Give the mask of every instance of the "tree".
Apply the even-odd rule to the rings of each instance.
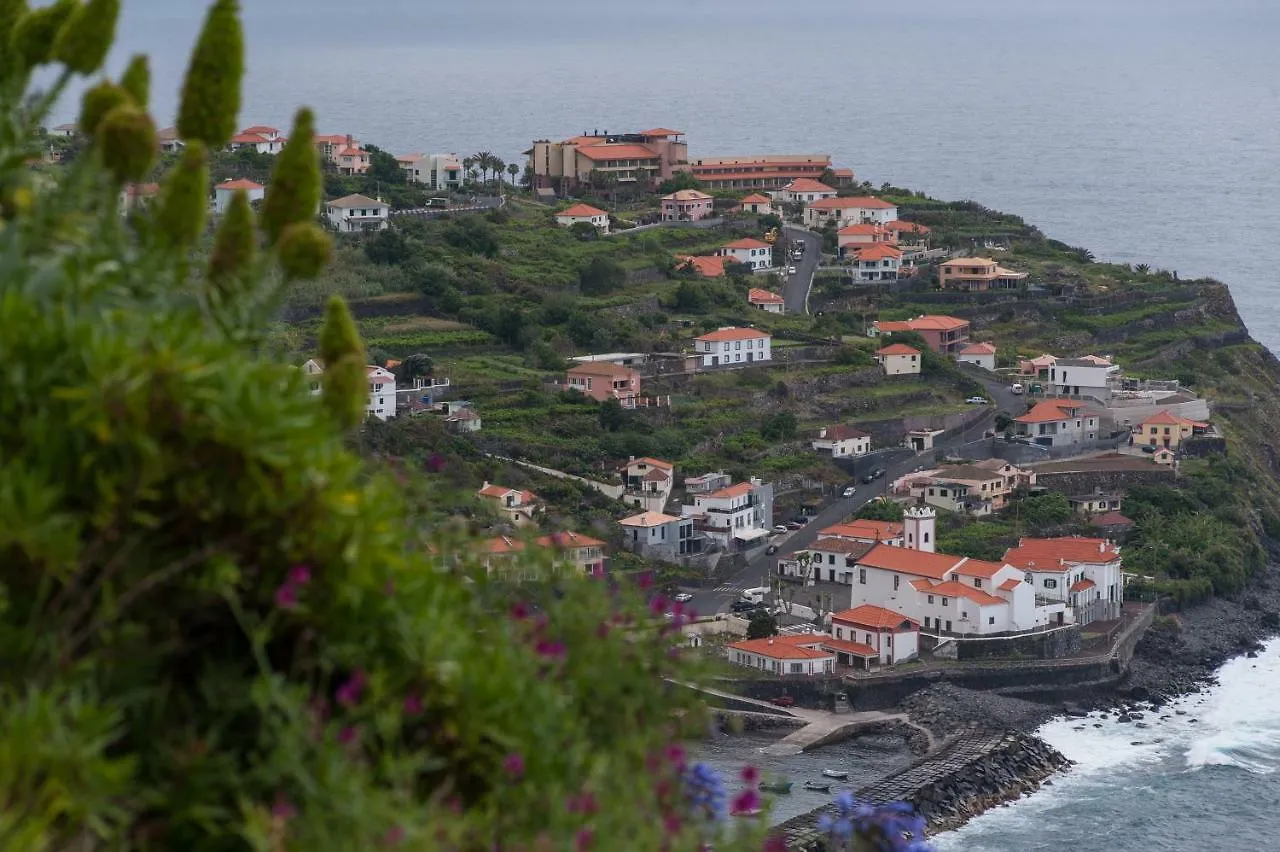
[[[584,242],[599,239],[600,235],[600,229],[588,222],[576,222],[568,227],[568,232],[576,238]]]
[[[405,185],[407,176],[393,155],[373,145],[366,145],[365,149],[369,152],[370,160],[370,165],[364,176],[367,181],[390,185]]]
[[[615,398],[610,398],[601,403],[598,419],[601,428],[609,432],[617,432],[627,423],[627,413],[622,407],[620,401]]]
[[[771,637],[778,634],[775,616],[766,610],[757,610],[752,616],[747,627],[747,639],[758,639]]]
[[[491,169],[495,183],[500,185],[502,181],[502,173],[506,167],[506,163],[501,159],[496,156],[492,156],[490,162]]]
[[[626,270],[614,259],[603,256],[597,256],[588,261],[579,271],[579,288],[586,295],[602,295],[612,292],[626,282]]]
[[[491,225],[480,216],[466,215],[451,220],[443,229],[442,236],[445,242],[451,246],[473,254],[491,258],[497,255],[499,248],[499,242]]]
[[[410,256],[410,250],[402,234],[395,227],[379,231],[364,241],[363,250],[370,261],[376,264],[385,265],[398,265],[406,261]]]
[[[658,191],[662,194],[668,194],[682,190],[701,190],[703,185],[690,171],[679,171],[660,185]]]
[[[796,416],[791,411],[780,411],[763,418],[760,428],[761,436],[767,440],[775,442],[792,440],[796,436],[797,424]]]
[[[760,228],[766,231],[775,228],[779,229],[780,233],[784,223],[781,218],[775,214],[766,214],[758,217],[758,224]]]
[[[517,163],[513,162],[508,164],[506,169],[511,178],[512,187],[516,186],[517,178],[521,170],[521,168]]]
[[[856,517],[862,519],[888,521],[901,521],[903,516],[903,507],[895,501],[883,497],[879,497],[869,502],[856,512]]]
[[[434,361],[428,354],[416,353],[403,359],[396,370],[397,379],[406,383],[410,383],[419,378],[429,378],[434,372]]]

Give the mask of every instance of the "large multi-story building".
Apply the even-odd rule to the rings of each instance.
[[[460,188],[465,178],[461,161],[456,154],[422,154],[415,153],[397,157],[397,162],[408,180],[435,190],[447,190]]]
[[[682,132],[665,128],[656,128],[636,133],[611,134],[607,131],[595,131],[561,141],[537,140],[527,152],[534,189],[553,188],[562,191],[588,182],[592,172],[610,175],[620,183],[639,183],[646,186],[669,179],[676,171],[688,170],[687,147]]]
[[[802,155],[768,155],[700,158],[691,162],[688,168],[706,189],[780,189],[799,178],[820,179],[831,167],[830,155]],[[848,174],[835,173],[836,185],[846,185],[853,180],[852,170],[839,170]]]
[[[695,495],[693,504],[681,506],[682,517],[693,517],[696,527],[728,548],[761,540],[767,536],[772,525],[773,505],[773,485],[752,477],[750,481],[728,486],[712,492]]]
[[[970,323],[966,320],[940,315],[923,315],[914,319],[903,321],[877,321],[872,324],[870,337],[898,332],[913,332],[919,334],[934,352],[944,355],[956,355],[969,344]]]

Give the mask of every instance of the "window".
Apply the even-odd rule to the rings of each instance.
[[[933,604],[935,603],[935,599],[933,595],[929,595],[928,598],[928,603],[932,605]]]
[[[834,566],[836,559],[834,554],[828,554],[828,564]]]
[[[843,639],[842,628],[837,626],[835,631],[837,639]]]
[[[865,634],[866,640],[866,644],[870,645],[872,642],[872,636],[869,632]]]
[[[859,584],[866,584],[866,569],[859,569]]]
[[[949,603],[948,598],[946,597],[942,597],[941,602],[941,603],[943,607],[947,607]]]
[[[799,674],[803,673],[803,664],[799,663],[792,663],[790,666],[790,672],[793,674]]]
[[[923,541],[924,543],[928,543],[930,539],[930,533],[926,531],[923,535]]]
[[[995,620],[994,616],[990,617],[989,618],[989,625],[993,625],[995,624]]]
[[[978,578],[974,578],[974,584],[975,588],[981,588],[982,586],[982,580]]]
[[[893,578],[893,586],[895,592],[899,589],[900,581],[900,576],[895,574]]]
[[[1057,588],[1057,579],[1046,579],[1044,582],[1044,587],[1051,589]]]

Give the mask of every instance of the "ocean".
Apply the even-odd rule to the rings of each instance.
[[[591,129],[635,130],[658,125],[684,130],[693,156],[769,153],[827,153],[873,183],[890,182],[1019,214],[1055,238],[1090,249],[1098,258],[1175,270],[1183,277],[1210,275],[1227,283],[1253,336],[1274,350],[1280,349],[1275,246],[1280,245],[1280,7],[1274,0],[924,0],[892,4],[866,0],[651,0],[641,5],[595,0],[396,0],[244,0],[249,53],[242,123],[287,126],[293,109],[304,102],[318,111],[321,133],[349,133],[397,153],[491,150],[511,163],[536,138],[560,138]],[[1280,694],[1280,650],[1274,644],[1261,659],[1230,663],[1219,686],[1185,701],[1187,712],[1145,732],[1115,723],[1051,723],[1042,733],[1080,765],[1045,791],[942,839],[943,850],[1191,850],[1280,847]],[[173,114],[187,54],[206,4],[203,0],[127,0],[113,72],[137,49],[152,54],[154,112],[163,123]],[[728,766],[755,750],[719,744],[716,758]],[[60,120],[72,119],[75,103],[67,103]]]

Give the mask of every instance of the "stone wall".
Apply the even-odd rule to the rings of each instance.
[[[960,661],[1025,657],[1051,660],[1060,659],[1078,652],[1081,646],[1081,631],[1079,626],[1073,626],[1032,636],[1023,636],[977,641],[957,641],[958,658]]]
[[[1037,477],[1037,485],[1053,491],[1059,491],[1069,495],[1088,494],[1098,491],[1102,493],[1112,493],[1121,492],[1138,485],[1148,485],[1171,484],[1175,474],[1170,466],[1153,466],[1148,470],[1126,470],[1106,472],[1083,472],[1039,473]]]

